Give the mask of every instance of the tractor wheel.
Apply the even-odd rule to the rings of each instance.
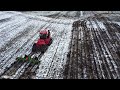
[[[50,42],[48,45],[49,47],[52,43],[52,39],[51,37]]]
[[[41,48],[41,53],[44,53],[46,50],[47,49],[47,45],[43,45]]]
[[[32,48],[32,52],[36,52],[37,50],[36,43],[34,43]]]
[[[33,58],[36,60],[38,60],[38,57]]]

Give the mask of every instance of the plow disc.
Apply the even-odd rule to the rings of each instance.
[[[22,62],[29,62],[31,64],[39,64],[40,62],[37,57],[33,57],[32,59],[32,57],[28,55],[29,56],[25,55],[25,57],[17,57],[16,60],[18,60]]]

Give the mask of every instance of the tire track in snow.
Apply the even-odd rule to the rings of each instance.
[[[20,22],[12,27],[10,28],[6,28],[8,29],[3,30],[3,32],[1,32],[0,37],[1,44],[0,45],[0,49],[2,47],[13,38],[14,38],[14,35],[18,33],[19,33],[18,30],[21,31],[20,29],[22,25],[23,25],[29,21],[27,20],[25,20],[25,21],[21,23],[22,22]],[[16,31],[16,29],[17,29],[17,30]]]
[[[53,60],[54,54],[55,54],[58,47],[57,45],[59,45],[60,39],[61,38],[53,38],[57,40],[54,40],[52,44],[51,45],[48,50],[49,52],[49,54],[44,54],[42,58],[41,59],[41,64],[38,71],[39,76],[38,74],[37,77],[42,78],[43,79],[44,77],[45,79],[49,71],[49,69],[51,66],[51,64]],[[54,46],[54,44],[55,44],[55,45]],[[50,54],[50,52],[51,52],[51,53]],[[46,59],[46,57],[47,57],[47,58]],[[39,74],[39,73],[40,73],[41,74]]]
[[[98,30],[98,35],[101,37],[102,37],[102,41],[104,40],[104,42],[102,42],[103,44],[101,44],[101,41],[99,41],[101,45],[101,48],[104,48],[105,47],[105,49],[104,50],[102,49],[102,52],[103,52],[102,55],[105,55],[103,63],[105,64],[105,63],[108,63],[108,64],[106,64],[106,69],[107,71],[106,72],[108,72],[108,73],[106,73],[106,75],[108,74],[109,75],[109,77],[107,75],[106,78],[113,78],[112,73],[110,72],[110,67],[112,69],[112,67],[108,65],[110,65],[109,58],[108,57],[106,57],[108,54],[107,53],[108,50],[107,50],[106,46],[104,42],[105,42],[105,40],[103,35],[105,34],[105,31],[104,30],[102,31],[101,28],[98,26],[99,30]],[[97,26],[97,22],[95,21]],[[102,45],[104,45],[103,47]],[[98,39],[101,40],[101,39]],[[107,42],[106,43],[107,44]],[[104,32],[103,32],[104,31]],[[103,32],[103,33],[102,32]],[[102,36],[103,36],[103,37]],[[109,68],[108,68],[109,67]]]
[[[17,14],[5,12],[3,12],[0,16],[0,20],[12,17],[16,15],[17,15]]]
[[[110,42],[110,40],[107,34],[105,33],[102,34],[102,30],[99,26],[100,29],[99,32],[101,35],[101,36],[103,39],[106,45],[105,44],[106,50],[107,54],[108,52],[108,56],[106,56],[106,58],[109,68],[109,70],[111,74],[111,78],[114,78],[115,79],[120,77],[119,74],[118,69],[120,68],[117,68],[119,64],[118,63],[116,60],[118,60],[114,58],[115,54],[114,56],[114,47],[112,46],[112,42]],[[98,25],[96,18],[95,20],[96,24]],[[112,35],[111,37],[113,37]],[[108,30],[108,29],[107,28],[107,30]],[[109,33],[108,32],[108,34],[109,34]],[[107,41],[107,39],[108,39],[108,40]]]
[[[63,68],[66,62],[65,56],[66,58],[67,50],[69,48],[67,48],[69,44],[70,39],[69,41],[69,39],[71,31],[71,28],[68,29],[67,27],[70,27],[72,25],[65,27],[64,25],[65,29],[64,27],[64,32],[62,32],[63,34],[62,35],[64,36],[62,36],[59,44],[55,55],[53,58],[53,61],[49,70],[47,77],[47,78],[51,79],[49,78],[54,79],[60,79],[61,78],[62,80],[63,76],[62,73],[63,75]]]
[[[13,19],[9,18],[4,19],[0,20],[0,25],[4,24],[5,23],[9,22]]]
[[[10,29],[8,28],[12,27],[18,23],[22,20],[27,20],[25,17],[19,15],[9,18],[12,20],[10,21],[0,25],[0,32],[3,30],[7,28]],[[4,32],[5,31],[3,31],[3,32]]]
[[[0,53],[4,52],[5,51],[9,49],[7,48],[10,48],[13,43],[14,45],[15,41],[18,41],[16,40],[23,36],[29,32],[29,28],[31,28],[33,26],[28,24],[32,21],[28,21],[24,26],[24,27],[17,28],[21,31],[17,32],[16,33],[14,37],[15,38],[11,38],[7,43],[6,41],[6,45],[5,43],[4,46],[3,45],[1,49],[0,47]]]
[[[95,32],[98,32],[98,29],[94,29],[94,26],[92,30],[91,30],[93,38],[95,39],[93,39],[94,51],[96,53],[93,53],[95,60],[97,71],[98,78],[100,79],[104,78],[105,79],[107,75],[106,76],[107,72],[106,74],[107,70],[105,69],[107,69],[105,64],[101,64],[103,62],[104,63],[104,57],[101,57],[102,54],[103,56],[103,52],[100,51],[102,51],[101,48],[103,49],[99,40],[101,39],[97,36],[99,36],[98,33]],[[92,24],[91,20],[90,21]],[[99,41],[99,42],[98,43],[98,41]],[[109,73],[108,74],[109,76]]]
[[[36,78],[42,79],[40,78],[44,79],[42,78],[48,78],[47,75],[47,74],[50,75],[48,73],[50,68],[51,70],[52,66],[52,65],[54,61],[53,59],[55,54],[57,50],[57,48],[60,48],[58,47],[59,45],[61,39],[62,41],[61,37],[64,33],[63,34],[61,32],[63,32],[64,28],[63,30],[63,27],[61,30],[60,27],[57,26],[61,26],[60,25],[56,26],[59,28],[57,29],[56,27],[55,30],[57,30],[55,37],[56,36],[55,38],[54,36],[54,41],[53,42],[49,48],[46,52],[41,59],[41,66],[40,64],[39,69],[36,75]],[[61,35],[60,36],[60,33],[61,33]],[[50,73],[52,73],[51,71]]]
[[[27,36],[28,34],[34,26],[35,26],[34,21],[30,20],[32,21],[27,22],[24,26],[24,27],[19,28],[21,31],[17,33],[14,37],[14,38],[9,41],[6,45],[3,45],[5,46],[0,49],[1,55],[3,50],[4,53],[5,52],[7,51],[5,50],[8,50],[13,47],[10,47],[18,41],[20,41],[20,38],[23,36]],[[22,29],[23,30],[21,30],[21,29]],[[3,53],[3,55],[4,55],[4,54]]]
[[[54,54],[52,58],[52,61],[50,65],[49,69],[47,73],[46,78],[52,79],[54,76],[54,74],[56,67],[57,64],[55,63],[60,61],[56,60],[57,56],[57,55],[59,52],[59,50],[60,46],[59,46],[64,36],[65,28],[64,28],[60,35],[60,37],[58,38],[61,38],[57,40],[59,40],[56,46],[57,46],[57,47]],[[58,65],[57,67],[59,67]]]

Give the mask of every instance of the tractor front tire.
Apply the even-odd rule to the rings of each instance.
[[[51,38],[49,43],[48,45],[49,47],[52,43],[52,38]]]

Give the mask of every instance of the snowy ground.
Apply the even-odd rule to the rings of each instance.
[[[46,16],[56,14],[60,13],[62,11],[26,11],[24,12],[23,10],[23,13],[32,15],[39,16]]]
[[[24,12],[22,13],[27,14],[37,16],[41,16],[52,17],[52,18],[60,14],[63,15],[58,18],[62,19],[74,19],[72,20],[77,19],[81,17],[81,12],[79,11],[32,11],[32,13],[28,11],[26,12]]]
[[[94,21],[92,21],[91,20],[92,26],[88,20],[87,22],[87,28],[92,28],[97,29],[98,28]],[[101,29],[106,29],[102,22],[97,21],[97,22],[99,25]]]
[[[47,28],[49,28],[50,29],[53,40],[53,42],[39,60],[41,61],[41,62],[38,69],[37,69],[35,78],[38,79],[63,79],[64,66],[66,65],[67,57],[67,55],[69,51],[69,47],[72,35],[72,23],[77,20],[80,19],[86,19],[86,21],[88,17],[91,17],[95,14],[90,11],[86,12],[83,12],[83,15],[81,15],[80,11],[40,11],[26,12],[6,11],[1,11],[0,14],[0,76],[16,61],[15,58],[19,56],[24,56],[25,54],[29,54],[31,51],[32,46],[35,40],[37,40],[39,36],[38,32],[42,29]],[[99,31],[98,27],[105,31],[108,37],[112,40],[103,22],[96,20],[96,23],[93,18],[90,23],[89,19],[87,22],[87,28],[93,28],[98,31]],[[12,78],[19,78],[19,74],[20,75],[24,72],[26,67],[28,67],[28,64],[24,63],[15,73],[16,74],[12,75]],[[120,39],[120,34],[117,32],[114,33],[117,35],[118,39]],[[115,20],[114,23],[117,23],[119,26],[120,24],[118,23],[120,22]],[[83,69],[84,73],[86,72]],[[108,44],[107,44],[108,46],[110,45]],[[115,68],[117,67],[115,66],[114,66]],[[116,44],[117,45],[120,43]]]

